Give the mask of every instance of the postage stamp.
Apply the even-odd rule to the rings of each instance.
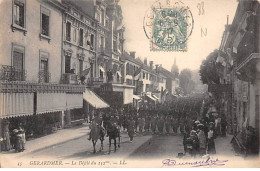
[[[189,7],[185,6],[182,2],[172,1],[158,1],[150,7],[152,8],[146,13],[144,25],[145,32],[150,41],[150,51],[187,51],[187,41],[192,32],[194,23],[191,11],[190,12]]]

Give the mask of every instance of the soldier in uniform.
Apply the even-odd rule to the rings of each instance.
[[[139,132],[142,133],[144,129],[145,124],[145,120],[143,116],[141,116],[138,118],[138,122]]]
[[[171,119],[169,115],[167,115],[165,119],[165,128],[168,135],[170,132],[171,123]]]
[[[157,123],[158,130],[160,134],[163,134],[164,123],[164,119],[162,114],[159,118],[159,119]]]
[[[128,121],[128,128],[127,129],[130,140],[131,143],[133,140],[134,133],[135,127],[135,122],[131,116],[130,119]]]
[[[149,132],[150,128],[151,121],[151,117],[147,114],[145,116],[145,131],[148,132]]]
[[[151,125],[152,133],[154,134],[156,132],[157,120],[156,114],[153,114],[152,118],[151,119]]]

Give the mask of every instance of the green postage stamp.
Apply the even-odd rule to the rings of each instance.
[[[190,12],[189,7],[185,6],[182,2],[177,2],[167,1],[165,3],[158,1],[147,11],[147,15],[145,17],[144,27],[146,35],[150,40],[150,47],[151,51],[187,51],[187,41],[192,32],[194,23],[191,11]]]

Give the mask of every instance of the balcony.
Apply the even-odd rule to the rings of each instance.
[[[70,73],[64,73],[63,75],[63,79],[62,79],[64,84],[78,84],[78,75]]]
[[[84,92],[85,88],[85,86],[83,85],[74,85],[62,84],[46,83],[42,83],[24,82],[19,82],[12,81],[8,82],[1,82],[0,85],[0,92],[3,93],[31,93],[35,92],[50,93],[55,93],[53,92],[60,93],[80,93]]]
[[[259,64],[260,60],[260,53],[252,53],[246,57],[238,66],[236,70],[236,72],[238,79],[243,80],[241,81],[246,81],[253,82],[256,77],[259,73],[259,72],[257,68],[257,64]]]
[[[103,84],[104,82],[104,78],[89,78],[87,81],[87,85],[92,86],[99,86]]]
[[[112,55],[112,59],[119,60],[119,56],[118,52],[113,51]]]
[[[39,81],[39,83],[49,83],[51,79],[51,73],[44,71],[39,71],[38,75]]]
[[[0,68],[0,80],[3,81],[25,81],[26,79],[26,71],[24,70],[18,70],[16,69],[12,66],[5,65],[1,65]]]

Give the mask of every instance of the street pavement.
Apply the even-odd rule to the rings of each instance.
[[[89,128],[87,124],[84,125],[77,127],[61,130],[55,133],[36,139],[26,142],[26,149],[23,153],[6,152],[1,155],[2,161],[6,161],[11,160],[19,165],[23,162],[23,166],[32,167],[39,167],[41,166],[29,163],[33,161],[54,160],[67,161],[68,166],[72,167],[74,161],[82,161],[81,165],[78,163],[74,167],[91,167],[91,165],[83,162],[92,160],[104,161],[103,166],[106,167],[124,167],[124,165],[114,165],[109,163],[108,159],[113,159],[117,163],[134,161],[135,164],[145,159],[147,161],[145,165],[138,164],[139,167],[150,167],[154,165],[158,167],[162,163],[155,160],[169,159],[176,158],[179,153],[183,153],[182,135],[178,134],[162,135],[157,134],[153,135],[150,133],[135,134],[133,142],[130,142],[126,132],[121,132],[121,146],[115,153],[113,143],[111,146],[111,152],[109,155],[109,148],[108,137],[105,137],[104,146],[104,150],[99,151],[100,145],[100,141],[96,144],[97,153],[93,153],[92,141],[88,141]],[[230,143],[232,136],[228,135],[227,137],[218,137],[215,141],[217,154],[214,156],[229,156],[234,160],[242,158],[235,153]],[[93,165],[93,167],[102,167],[102,165]],[[154,160],[155,162],[150,162]]]

